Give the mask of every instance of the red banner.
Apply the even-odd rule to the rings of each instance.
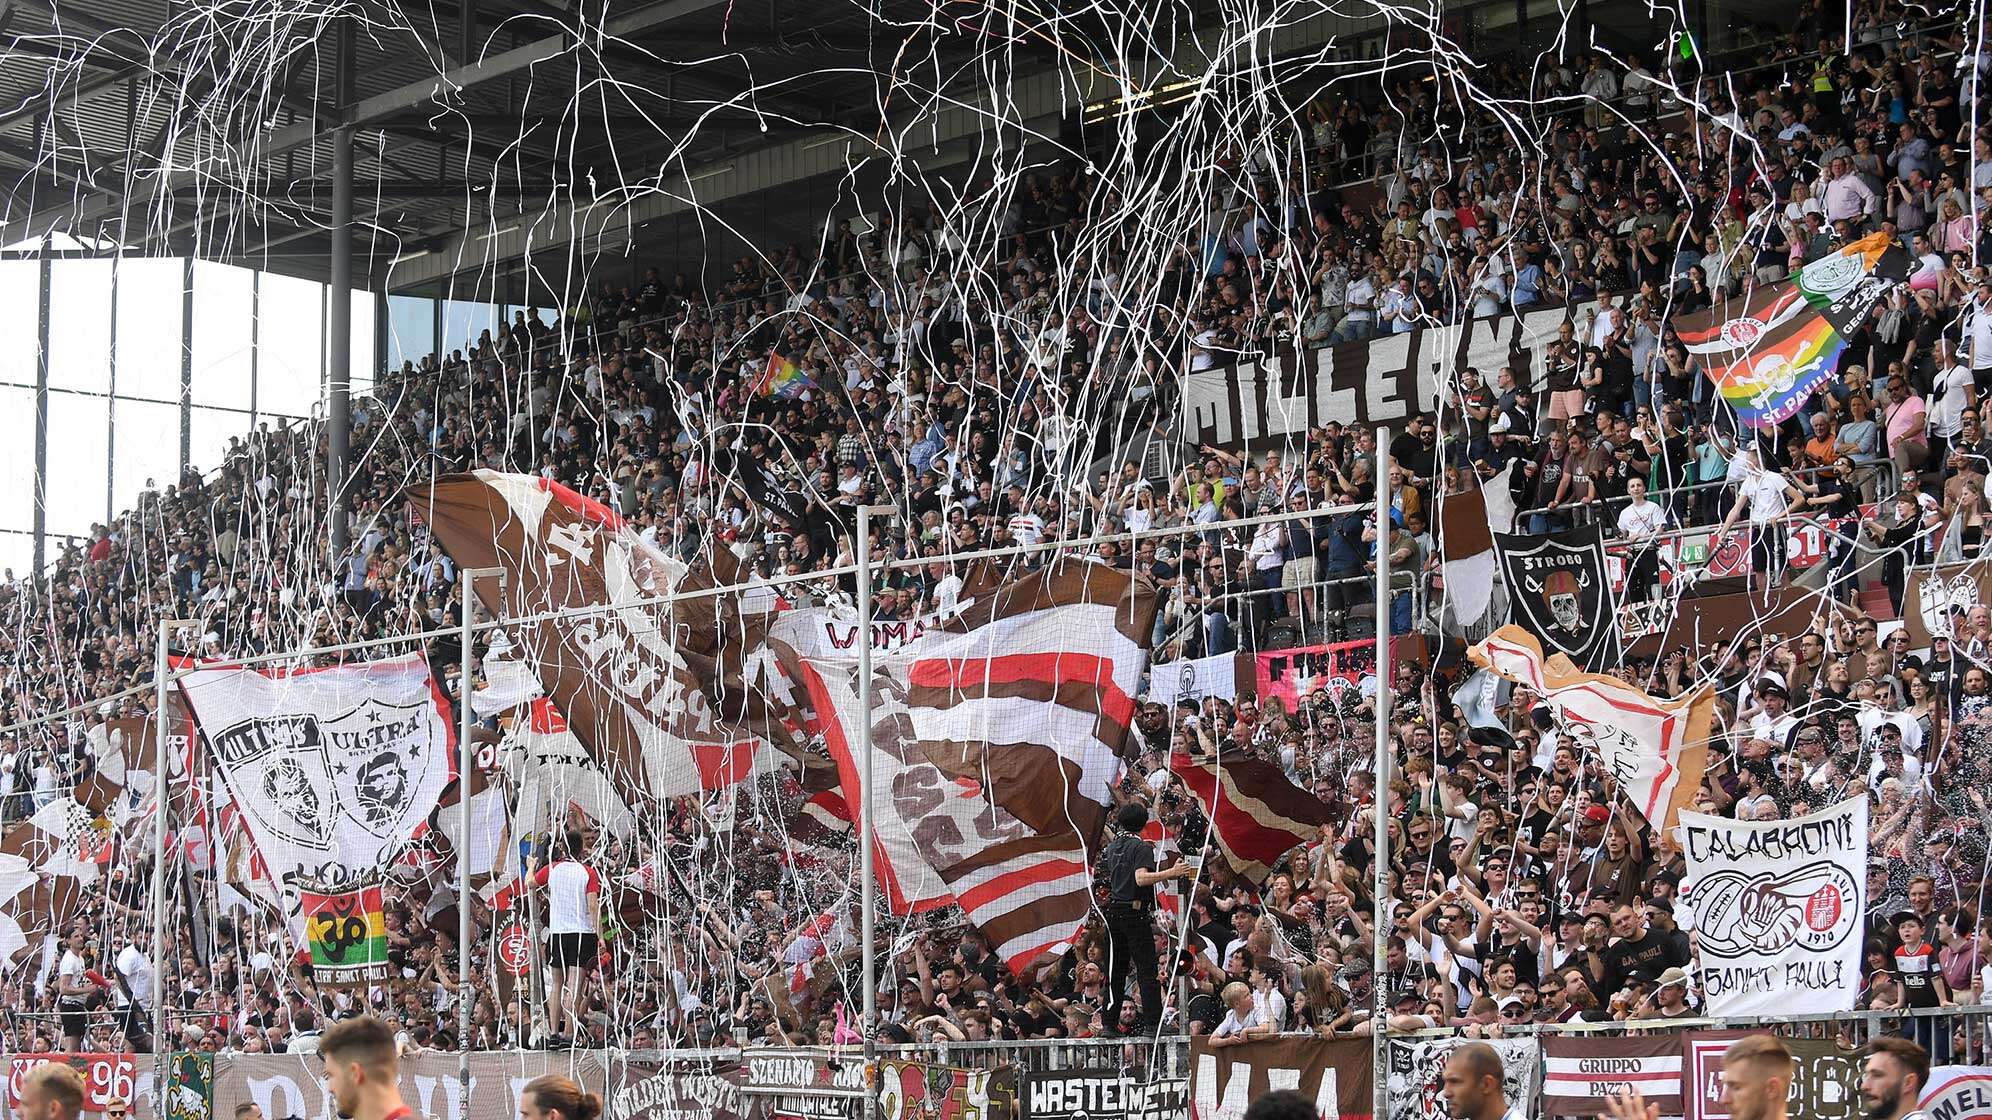
[[[1288,648],[1257,655],[1255,667],[1255,694],[1262,706],[1270,697],[1281,697],[1290,711],[1297,707],[1305,696],[1325,687],[1339,704],[1344,693],[1359,687],[1362,678],[1374,672],[1375,641],[1360,640],[1323,645]],[[1397,659],[1422,656],[1422,637],[1400,636],[1391,638],[1391,656]],[[1419,642],[1421,647],[1414,649],[1404,643]]]
[[[116,1101],[130,1108],[134,1107],[137,1087],[134,1054],[79,1053],[75,1054],[44,1054],[13,1057],[7,1089],[7,1104],[10,1112],[18,1108],[20,1088],[25,1075],[36,1066],[51,1061],[64,1061],[83,1074],[87,1083],[83,1109],[87,1112],[102,1113],[110,1102]]]

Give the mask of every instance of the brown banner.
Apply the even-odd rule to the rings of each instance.
[[[740,1120],[748,1114],[741,1089],[746,1067],[735,1057],[674,1057],[668,1061],[636,1059],[617,1054],[610,1058],[603,1120]]]
[[[1292,1088],[1315,1102],[1322,1117],[1368,1117],[1372,1114],[1373,1058],[1368,1040],[1326,1040],[1312,1036],[1271,1038],[1234,1046],[1213,1048],[1205,1037],[1192,1040],[1190,1087],[1191,1115],[1201,1117],[1242,1116],[1249,1102],[1279,1086]]]
[[[1859,1106],[1860,1065],[1858,1051],[1843,1049],[1831,1040],[1784,1039],[1794,1058],[1794,1073],[1788,1115],[1815,1120],[1855,1120]],[[1686,1032],[1681,1036],[1684,1116],[1686,1120],[1731,1120],[1729,1108],[1724,1102],[1720,1077],[1725,1049],[1736,1040],[1758,1032],[1738,1031]]]
[[[1968,613],[1971,608],[1992,601],[1992,564],[1956,565],[1920,571],[1909,576],[1905,592],[1902,616],[1913,649],[1919,649],[1929,645],[1932,638],[1939,633],[1947,634],[1965,621],[1958,614]]]
[[[551,1073],[571,1077],[589,1091],[602,1092],[606,1083],[603,1054],[589,1050],[566,1053],[477,1053],[470,1056],[469,1101],[462,1098],[456,1054],[432,1053],[402,1057],[400,1084],[403,1099],[417,1115],[432,1120],[485,1120],[518,1116],[518,1093],[532,1078]],[[233,1055],[215,1063],[212,1115],[232,1118],[239,1103],[255,1103],[270,1120],[294,1117],[316,1120],[337,1114],[322,1078],[322,1068],[316,1056],[288,1055]]]

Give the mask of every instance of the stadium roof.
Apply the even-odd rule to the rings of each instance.
[[[773,189],[821,177],[827,193],[854,160],[877,154],[870,138],[919,120],[905,150],[923,171],[967,162],[986,131],[996,82],[1004,118],[1044,137],[1085,99],[1119,91],[1099,81],[1079,89],[1042,42],[1015,40],[993,55],[985,36],[937,25],[926,0],[880,0],[870,6],[790,0],[670,0],[610,8],[605,34],[576,45],[576,0],[409,0],[392,7],[368,0],[356,39],[351,98],[338,97],[338,38],[321,9],[257,0],[204,9],[152,0],[0,0],[0,163],[10,171],[0,244],[33,243],[52,231],[137,252],[194,255],[323,279],[328,273],[333,128],[355,125],[355,283],[432,292],[447,278],[474,275],[570,241],[582,230],[613,243],[669,240],[672,218],[709,233],[733,203],[758,241],[815,238],[834,197],[824,192]],[[880,116],[881,84],[908,36],[926,36],[917,53],[952,92],[947,100]],[[1326,15],[1285,33],[1283,49],[1303,48],[1355,29],[1356,21]],[[990,73],[991,58],[1015,73]]]

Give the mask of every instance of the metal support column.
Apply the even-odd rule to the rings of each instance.
[[[333,133],[332,191],[330,228],[331,254],[326,325],[328,349],[326,422],[328,433],[327,486],[331,563],[341,564],[348,544],[344,502],[348,473],[351,410],[350,389],[351,375],[353,127],[343,125]],[[353,25],[349,19],[338,24],[337,102],[342,109],[353,102],[355,56]]]
[[[873,516],[891,516],[896,506],[859,506],[856,547],[858,622],[858,685],[861,791],[859,823],[861,913],[860,922],[863,1011],[862,1024],[865,1095],[860,1120],[871,1120],[876,1115],[877,1093],[873,1080],[877,1062],[876,1026],[877,1022],[876,992],[877,980],[875,952],[876,895],[873,738],[872,733],[872,709],[873,703],[871,618],[872,582],[870,534]]]
[[[191,445],[193,359],[193,329],[195,309],[194,290],[194,259],[190,256],[183,261],[182,292],[182,310],[179,474],[174,480],[175,485],[182,481],[190,466]]]
[[[375,344],[372,368],[374,375],[374,383],[378,384],[383,373],[390,370],[390,344],[392,339],[388,298],[384,287],[374,293],[374,305],[375,313],[374,328]]]
[[[470,1101],[469,1055],[471,1048],[472,1010],[475,999],[471,976],[472,907],[471,868],[468,852],[472,832],[471,799],[468,795],[470,770],[476,763],[476,753],[471,743],[475,719],[473,707],[473,644],[476,613],[475,581],[480,578],[500,579],[500,600],[502,604],[503,568],[463,569],[461,582],[461,628],[460,674],[458,688],[459,714],[457,763],[459,808],[459,834],[464,840],[456,853],[458,902],[458,1073],[462,1101]]]
[[[1385,981],[1387,974],[1387,942],[1392,929],[1389,893],[1388,786],[1391,759],[1390,711],[1392,667],[1389,554],[1390,488],[1378,486],[1376,498],[1375,630],[1375,670],[1376,680],[1373,796],[1374,800],[1375,860],[1373,867],[1373,955],[1372,959],[1373,1116],[1387,1116],[1388,1051],[1387,1030],[1388,1007]],[[1380,447],[1388,447],[1388,430],[1379,426]]]
[[[46,562],[46,520],[48,453],[48,402],[50,333],[51,325],[52,247],[49,239],[43,238],[39,272],[36,368],[32,529],[32,582],[38,589],[42,584]]]
[[[169,644],[174,633],[190,629],[197,624],[186,619],[160,619],[154,669],[154,814],[152,844],[152,942],[148,954],[154,967],[151,1016],[156,1100],[155,1116],[167,1116],[170,1081],[168,1066],[172,1049],[165,999],[163,955],[177,941],[169,932],[168,892],[166,882],[168,818],[170,809],[169,764],[171,739],[169,714]]]
[[[250,376],[249,427],[252,441],[259,420],[260,402],[259,386],[260,376],[260,366],[261,314],[260,299],[262,270],[252,270],[252,294],[250,324],[251,331],[250,358]]]
[[[106,409],[107,465],[105,480],[105,506],[104,523],[107,529],[113,526],[116,517],[115,492],[117,441],[117,403],[119,360],[118,311],[119,306],[121,265],[123,254],[121,249],[112,256],[110,287],[109,343],[108,348],[108,396]]]

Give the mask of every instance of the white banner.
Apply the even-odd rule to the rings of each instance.
[[[1214,697],[1229,701],[1236,699],[1238,687],[1239,659],[1238,654],[1221,654],[1200,658],[1179,660],[1152,666],[1149,671],[1149,685],[1146,699],[1152,702],[1172,706],[1182,700],[1198,701]]]
[[[1929,1083],[1921,1095],[1919,1106],[1933,1120],[1992,1120],[1992,1067],[1978,1066],[1939,1066],[1931,1069]]]
[[[382,868],[430,815],[450,777],[453,738],[446,706],[420,653],[402,658],[287,674],[230,666],[195,670],[180,683],[218,768],[289,907],[294,906],[300,878],[335,885]]]
[[[1689,812],[1680,813],[1688,873],[1681,895],[1691,909],[1700,949],[1701,980],[1710,1015],[1779,1015],[1851,1011],[1860,987],[1861,930],[1866,909],[1865,868],[1869,848],[1867,798],[1857,797],[1808,816],[1783,821],[1745,822]]]

